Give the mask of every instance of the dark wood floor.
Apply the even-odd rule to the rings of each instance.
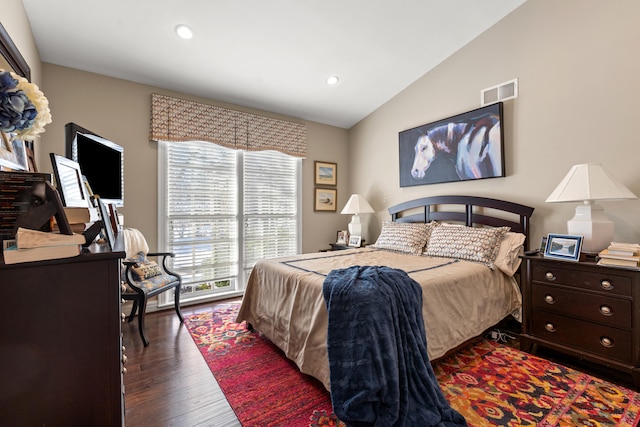
[[[171,426],[189,427],[194,426],[222,427],[241,426],[184,324],[180,323],[174,310],[165,310],[160,312],[148,313],[145,319],[147,336],[151,344],[144,348],[137,329],[137,318],[131,323],[122,323],[123,343],[126,349],[125,354],[128,359],[126,365],[127,372],[124,376],[125,394],[125,422],[128,427],[152,426],[156,427]],[[182,307],[182,312],[185,316],[203,310],[209,310],[222,301],[202,305]]]
[[[125,391],[126,425],[130,427],[152,426],[156,427],[171,426],[189,427],[194,426],[241,426],[184,325],[180,324],[173,309],[148,314],[146,318],[146,328],[150,346],[145,349],[138,334],[136,321],[123,324],[124,343],[128,360],[126,366],[128,371],[124,377]],[[567,358],[555,353],[539,348],[538,355],[581,370],[627,387],[632,388],[630,377],[613,371],[604,371],[595,366],[576,359]],[[219,302],[183,307],[183,314],[187,315],[204,310],[210,310]],[[516,337],[519,325],[514,321],[500,325],[501,329]],[[518,340],[509,340],[508,345],[518,348]]]

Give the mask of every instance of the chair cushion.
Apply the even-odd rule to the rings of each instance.
[[[139,281],[135,281],[135,285],[141,289],[148,294],[161,288],[167,287],[169,285],[175,285],[179,283],[179,278],[176,276],[164,273]]]

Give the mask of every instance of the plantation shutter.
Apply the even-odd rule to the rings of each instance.
[[[236,164],[236,152],[217,145],[205,142],[166,143],[166,152],[167,172],[165,176],[166,181],[167,231],[168,249],[176,254],[173,265],[174,270],[182,276],[183,284],[209,281],[237,276],[238,264],[238,231],[237,227],[238,211],[238,184]]]
[[[291,255],[297,253],[297,165],[299,161],[290,156],[273,151],[263,151],[259,152],[244,152],[244,190],[243,194],[244,204],[244,268],[248,270],[260,259]]]
[[[176,255],[172,265],[174,271],[183,277],[182,302],[225,293],[241,292],[252,267],[260,259],[298,254],[300,243],[300,172],[302,160],[276,151],[240,151],[201,141],[167,142],[160,143],[160,218],[159,240],[162,247]],[[159,301],[162,306],[173,302],[173,293],[162,293]]]

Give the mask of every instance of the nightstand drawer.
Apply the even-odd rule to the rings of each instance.
[[[602,269],[602,272],[561,267],[549,263],[546,265],[534,265],[533,270],[532,280],[545,283],[551,283],[561,285],[577,287],[619,295],[631,297],[632,279],[630,276],[611,274],[611,269]]]
[[[630,330],[632,326],[632,300],[605,296],[597,294],[576,291],[551,285],[545,285],[537,283],[532,283],[532,304],[534,308],[550,311],[572,317],[577,317],[587,320],[592,320],[606,325]]]
[[[632,335],[631,331],[625,331],[567,317],[539,310],[532,310],[532,335],[537,338],[543,339],[557,344],[572,347],[579,351],[583,351],[626,363],[632,363]]]

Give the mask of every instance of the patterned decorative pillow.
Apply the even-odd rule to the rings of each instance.
[[[159,275],[163,273],[161,268],[156,262],[148,260],[143,252],[138,252],[136,256],[126,259],[126,261],[131,261],[136,262],[136,265],[131,268],[132,275],[134,280],[138,281],[143,280]]]
[[[160,266],[158,266],[156,262],[147,260],[146,262],[137,266],[132,267],[132,274],[135,280],[142,280],[147,279],[151,277],[157,276],[162,274],[162,270]]]
[[[381,233],[373,247],[418,255],[422,253],[427,242],[432,229],[434,228],[434,224],[430,223],[403,223],[399,222],[385,221],[382,225]]]
[[[447,227],[442,226],[435,227],[432,231],[424,254],[428,256],[453,258],[477,262],[484,264],[491,268],[495,268],[494,261],[498,253],[502,237],[510,229],[509,227],[489,228],[463,227]]]

